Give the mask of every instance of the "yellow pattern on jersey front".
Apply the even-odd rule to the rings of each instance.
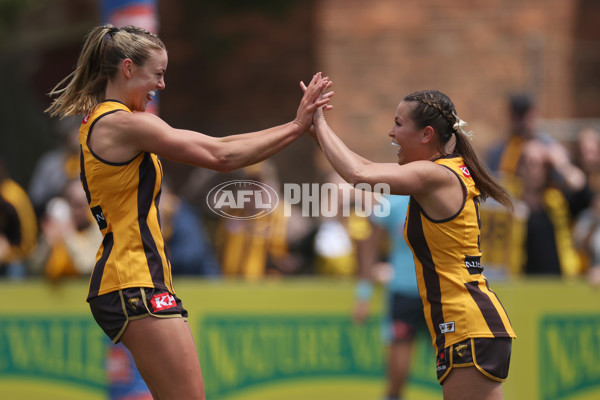
[[[128,162],[120,163],[109,162],[96,155],[88,146],[89,138],[93,133],[93,127],[100,118],[115,112],[131,112],[126,106],[116,101],[105,101],[83,119],[79,134],[79,140],[81,152],[81,179],[93,214],[99,225],[104,238],[96,258],[97,262],[91,276],[88,299],[110,292],[130,287],[153,287],[174,293],[172,285],[171,268],[165,252],[165,244],[160,228],[158,206],[161,191],[162,175],[162,166],[157,156],[143,151]]]
[[[410,201],[405,229],[405,237],[414,254],[419,291],[423,301],[425,317],[433,340],[433,345],[439,350],[468,338],[483,337],[516,337],[506,313],[495,293],[489,289],[487,281],[482,273],[480,244],[479,192],[462,158],[456,155],[450,155],[434,161],[451,170],[459,179],[466,194],[463,206],[457,214],[445,220],[434,220],[428,217],[413,196]]]

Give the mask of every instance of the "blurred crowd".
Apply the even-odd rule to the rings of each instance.
[[[485,203],[481,211],[483,226],[489,231],[483,233],[482,244],[487,263],[514,275],[544,275],[568,277],[588,276],[593,283],[597,283],[600,260],[596,255],[599,243],[594,242],[600,237],[597,223],[599,212],[597,197],[600,193],[598,174],[600,170],[600,133],[591,127],[583,127],[566,143],[561,142],[539,129],[541,118],[534,98],[527,94],[515,94],[508,99],[510,136],[492,148],[486,158],[488,166],[497,176],[512,195],[515,206],[514,214]]]
[[[510,131],[486,153],[480,155],[513,196],[515,211],[509,211],[490,201],[483,203],[481,210],[484,259],[490,277],[538,275],[587,278],[594,284],[600,284],[600,132],[592,127],[583,127],[567,142],[562,142],[540,130],[541,117],[534,98],[527,94],[514,94],[507,100]],[[198,170],[191,174],[185,190],[178,193],[165,181],[160,200],[161,227],[166,240],[174,275],[192,275],[208,277],[238,277],[253,280],[268,276],[315,275],[356,277],[360,271],[356,248],[371,235],[373,226],[368,216],[359,214],[310,217],[303,216],[299,207],[288,205],[292,215],[285,215],[282,205],[264,217],[244,219],[244,211],[234,219],[219,217],[206,208],[206,194],[218,183],[232,179],[250,180],[265,183],[281,193],[282,187],[275,164],[267,161],[227,175]],[[60,120],[56,125],[57,147],[42,156],[35,167],[28,187],[24,188],[11,179],[5,167],[0,162],[0,276],[6,279],[21,279],[32,276],[42,276],[55,283],[65,278],[90,276],[102,237],[89,209],[85,192],[79,181],[79,147],[77,141],[79,119]],[[337,196],[339,202],[328,207],[357,209],[351,206],[356,196]],[[342,183],[338,176],[327,171],[315,183]],[[381,243],[382,254],[385,258],[385,243]]]

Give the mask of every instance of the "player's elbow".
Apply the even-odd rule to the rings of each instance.
[[[215,159],[213,163],[213,169],[219,172],[230,172],[238,168],[232,158],[227,156],[220,156],[216,158]]]
[[[214,154],[213,163],[213,169],[219,172],[230,172],[241,167],[242,166],[239,161],[239,157],[236,156],[235,152],[233,152],[229,149],[225,148],[222,148]]]
[[[367,177],[365,175],[363,170],[358,168],[354,168],[341,175],[344,179],[347,182],[353,186],[357,185],[357,184],[366,182]]]

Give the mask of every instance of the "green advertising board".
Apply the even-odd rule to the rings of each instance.
[[[179,277],[176,288],[190,314],[189,319],[195,338],[203,370],[207,396],[209,400],[350,399],[377,399],[382,397],[384,386],[384,358],[379,319],[382,302],[380,291],[374,300],[374,314],[363,324],[357,325],[351,320],[354,282],[347,280],[304,279],[300,280],[272,280],[251,283],[236,281],[208,281]],[[3,300],[0,304],[0,391],[2,398],[22,400],[35,399],[107,399],[106,354],[110,343],[95,323],[85,302],[87,281],[72,281],[52,286],[43,281],[0,282]],[[514,342],[509,380],[504,385],[505,400],[588,400],[600,398],[600,364],[596,362],[596,354],[600,354],[600,292],[583,281],[533,280],[519,280],[491,283],[507,310],[518,337]],[[416,343],[407,396],[416,400],[441,399],[441,389],[435,377],[434,351],[428,336],[420,336]]]

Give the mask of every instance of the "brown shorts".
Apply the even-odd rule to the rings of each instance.
[[[437,354],[437,362],[436,367],[438,380],[440,385],[453,368],[466,367],[474,366],[483,374],[490,379],[501,382],[505,381],[508,375],[510,361],[512,340],[511,338],[470,338],[447,347]]]
[[[114,343],[118,343],[129,321],[145,318],[151,316],[163,318],[187,318],[188,313],[182,306],[181,300],[163,289],[149,288],[128,288],[95,297],[88,300],[93,316],[98,324]]]

